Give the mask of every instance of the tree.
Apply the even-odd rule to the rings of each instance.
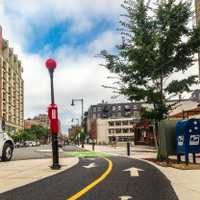
[[[32,134],[33,134],[35,138],[41,140],[39,139],[44,139],[48,137],[49,131],[48,129],[43,127],[39,125],[32,125],[30,130]]]
[[[191,5],[191,1],[164,0],[160,1],[154,0],[147,2],[143,0],[126,0],[122,6],[125,9],[126,13],[122,15],[123,19],[120,30],[122,35],[122,43],[117,48],[117,54],[115,55],[111,54],[104,50],[101,53],[106,62],[105,67],[120,77],[120,93],[127,96],[131,100],[139,101],[144,100],[153,105],[153,109],[146,111],[146,118],[147,117],[155,122],[155,130],[158,134],[158,126],[160,121],[166,118],[169,112],[172,108],[172,105],[167,104],[168,96],[180,94],[186,91],[190,91],[190,87],[197,82],[197,75],[191,75],[181,79],[181,76],[177,77],[173,80],[174,74],[180,72],[185,73],[189,67],[193,66],[194,60],[194,54],[198,52],[200,45],[200,26],[194,27],[189,27],[189,22],[192,16]]]
[[[31,140],[47,140],[49,132],[49,130],[48,129],[43,127],[39,125],[31,125],[33,126],[29,129],[24,129],[24,130],[22,129],[18,131],[14,134],[11,135],[11,136],[15,142],[19,142]]]

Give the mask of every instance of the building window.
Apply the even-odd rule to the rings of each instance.
[[[125,105],[125,111],[130,111],[130,105]]]
[[[114,126],[114,122],[110,122],[112,121],[108,122],[109,124],[109,126]]]
[[[123,125],[125,126],[128,125],[128,121],[123,121],[122,124]]]
[[[124,113],[125,117],[130,117],[131,116],[131,112],[129,111],[127,111]]]
[[[140,119],[140,112],[139,111],[135,111],[134,114],[134,119]]]
[[[123,129],[123,133],[128,133],[129,131],[129,129],[127,128],[125,129]]]
[[[113,118],[117,118],[117,113],[113,113],[112,116]]]
[[[120,111],[119,113],[118,111],[117,116],[117,117],[121,117],[122,116]]]
[[[121,126],[121,121],[116,121],[116,126]]]
[[[103,109],[99,106],[100,107],[97,107],[98,112],[101,112],[102,110]]]
[[[93,107],[93,112],[96,112],[96,107]]]
[[[116,106],[112,106],[112,110],[115,111],[116,110]]]
[[[121,129],[116,129],[116,133],[118,134],[121,133]]]
[[[109,134],[111,134],[115,133],[115,130],[114,129],[110,129],[108,130]]]
[[[134,133],[134,129],[132,127],[130,130],[131,133]]]
[[[133,109],[137,110],[135,109],[137,109],[137,105],[135,103],[133,106]]]
[[[118,111],[121,111],[121,107],[122,106],[118,105]]]

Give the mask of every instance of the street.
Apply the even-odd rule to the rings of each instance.
[[[68,170],[55,175],[10,191],[0,194],[0,200],[36,200],[34,199],[41,200],[51,199],[62,200],[67,199],[71,200],[80,199],[88,200],[92,199],[99,200],[110,199],[108,200],[127,199],[133,199],[142,200],[151,199],[174,200],[178,199],[169,181],[158,169],[143,161],[119,156],[108,156],[107,158],[101,157],[80,158],[79,164]],[[67,147],[67,150],[76,149],[76,147]]]
[[[27,147],[19,148],[15,148],[12,161],[13,160],[19,160],[34,159],[51,158],[52,156],[52,149],[51,145],[40,145],[42,146],[32,147]],[[65,152],[70,151],[77,151],[80,149],[75,146],[67,146],[63,147],[63,149]],[[60,156],[62,157],[64,156],[63,153],[62,149],[60,149]]]

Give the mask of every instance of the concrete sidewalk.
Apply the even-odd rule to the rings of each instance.
[[[24,160],[16,161],[4,162],[0,162],[0,193],[2,193],[27,184],[37,181],[46,177],[54,175],[70,168],[78,164],[79,160],[78,158],[74,157],[70,157],[66,158],[61,158],[60,161],[61,166],[62,166],[60,170],[51,170],[49,166],[52,164],[52,159],[44,159]]]
[[[145,161],[159,169],[170,181],[172,186],[174,189],[177,195],[180,200],[186,200],[190,199],[195,200],[200,200],[200,170],[184,170],[176,169],[169,167],[162,167],[155,164],[155,163],[144,160],[144,158],[156,158],[156,152],[154,148],[145,146],[135,146],[131,147],[131,158],[138,159]],[[117,155],[126,156],[126,147],[122,147],[120,146],[116,147],[100,145],[95,145],[95,151],[110,153],[114,155]],[[85,145],[85,149],[90,150],[92,149],[92,145]],[[200,159],[198,157],[197,162],[200,163]]]
[[[155,158],[156,156],[156,149],[154,147],[142,146],[132,146],[131,148],[131,152],[130,152],[133,157],[137,159],[146,158]],[[103,152],[110,153],[114,155],[118,155],[125,156],[127,155],[127,148],[124,146],[119,146],[101,145],[95,145],[95,151],[99,152]],[[92,149],[92,145],[85,145],[84,148],[91,151]]]

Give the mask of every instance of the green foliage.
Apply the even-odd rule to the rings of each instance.
[[[19,130],[19,131],[12,135],[12,137],[15,142],[20,141],[20,142],[22,141],[35,140],[33,141],[37,140],[44,139],[48,137],[49,130],[38,125],[34,125],[29,129]]]
[[[199,51],[200,43],[200,26],[195,28],[188,25],[192,16],[191,5],[191,1],[172,0],[158,1],[154,0],[147,3],[143,0],[130,0],[125,2],[122,6],[126,12],[122,17],[121,26],[120,30],[122,35],[122,44],[117,47],[118,51],[118,55],[113,55],[104,50],[100,53],[106,61],[105,67],[110,70],[110,71],[119,75],[122,85],[120,89],[120,93],[129,97],[130,100],[135,100],[137,101],[144,100],[153,105],[153,109],[149,111],[145,112],[146,117],[152,119],[159,121],[165,118],[172,107],[166,104],[168,96],[180,94],[186,91],[190,91],[190,87],[197,82],[197,76],[193,75],[187,77],[183,79],[179,77],[173,80],[171,76],[178,72],[186,72],[188,68],[193,65],[194,55]]]
[[[43,126],[36,125],[32,125],[31,129],[30,129],[32,133],[36,138],[36,139],[40,139],[48,137],[49,130],[46,128],[41,127]]]
[[[75,134],[74,135],[73,141],[80,139],[80,141],[84,141],[86,137],[86,132],[85,134],[84,128],[80,127],[79,126],[76,130]]]

